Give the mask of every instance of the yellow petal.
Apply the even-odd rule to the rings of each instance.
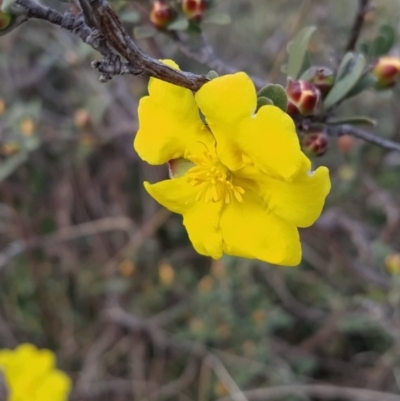
[[[204,85],[196,94],[197,103],[204,114],[217,143],[217,152],[220,159],[230,170],[235,171],[243,167],[249,160],[260,169],[265,172],[289,180],[296,174],[301,166],[302,157],[298,138],[293,120],[285,113],[275,106],[264,106],[255,114],[257,100],[255,88],[249,77],[244,73],[238,73],[217,78]]]
[[[37,388],[35,394],[35,401],[67,401],[71,388],[71,379],[63,372],[59,370],[53,370],[46,375],[38,384],[37,382]]]
[[[144,97],[140,100],[138,112],[139,128],[134,141],[134,147],[141,158],[151,164],[162,164],[172,159],[183,157],[187,158],[189,154],[198,152],[204,142],[207,146],[214,143],[214,139],[201,120],[199,115],[199,111],[195,101],[193,93],[189,90],[157,79],[151,78],[149,85],[149,96]],[[170,66],[177,68],[176,64],[172,65],[168,62]]]
[[[215,79],[205,84],[195,95],[196,101],[202,112],[204,114],[217,143],[218,155],[222,162],[231,170],[236,170],[243,166],[242,152],[237,142],[238,126],[242,120],[250,118],[254,113],[256,109],[257,100],[254,85],[248,76],[244,72],[227,75]]]
[[[287,180],[291,180],[296,174],[302,166],[303,156],[293,120],[288,115],[278,108],[274,106],[263,106],[259,110],[252,118],[244,120],[240,126],[238,131],[237,140],[238,145],[252,161],[256,167],[265,173],[280,177]]]
[[[222,239],[218,224],[222,206],[222,202],[210,203],[206,203],[203,201],[196,201],[196,197],[202,187],[194,187],[188,183],[187,177],[183,177],[167,180],[154,184],[145,183],[145,187],[151,196],[168,209],[176,213],[182,214],[184,218],[183,222],[187,230],[190,239],[194,247],[198,253],[218,259],[222,256]]]
[[[187,177],[183,176],[182,177],[165,180],[154,184],[147,182],[144,183],[145,188],[154,199],[169,210],[176,213],[183,214],[191,208],[193,207],[196,202],[196,197],[199,189],[192,186],[188,181]]]
[[[331,187],[329,175],[329,170],[325,167],[320,167],[315,171],[311,171],[311,164],[309,159],[302,153],[302,165],[298,173],[291,181],[287,181],[269,176],[259,171],[253,166],[247,166],[235,173],[235,185],[239,185],[256,193],[263,199],[265,207],[272,212],[290,223],[302,228],[311,226],[321,214],[325,201]]]
[[[273,212],[287,221],[299,227],[308,227],[314,223],[321,214],[325,201],[325,199],[329,192],[331,187],[329,176],[329,170],[325,167],[320,167],[313,172],[303,172],[295,177],[291,182],[273,179],[269,180],[265,189],[268,191],[269,197],[268,206]]]
[[[244,198],[242,203],[236,202],[232,202],[227,205],[221,216],[220,223],[223,239],[223,248],[224,252],[231,255],[261,260],[270,263],[279,265],[292,266],[299,265],[301,258],[301,247],[297,228],[292,224],[288,223],[273,213],[266,211],[262,199],[258,197],[250,191],[246,191]]]
[[[222,234],[219,225],[221,210],[223,206],[223,202],[214,202],[206,203],[203,201],[199,201],[189,210],[185,212],[183,222],[187,230],[189,238],[197,252],[206,256],[210,256],[215,259],[219,259],[223,253],[223,245]]]

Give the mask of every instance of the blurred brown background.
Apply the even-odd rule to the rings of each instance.
[[[301,230],[304,258],[299,268],[280,268],[253,261],[225,257],[217,262],[195,254],[179,218],[157,205],[142,188],[143,180],[157,181],[167,176],[167,169],[148,166],[133,152],[132,143],[137,127],[136,112],[139,98],[146,93],[147,79],[133,76],[116,77],[103,85],[89,63],[99,55],[68,32],[40,21],[30,21],[0,40],[0,348],[11,347],[25,341],[56,351],[60,368],[70,374],[76,385],[71,399],[82,401],[169,400],[281,400],[400,400],[400,297],[400,170],[400,155],[350,138],[332,139],[328,154],[314,161],[330,167],[333,186],[322,218],[310,229]],[[301,27],[314,24],[319,28],[310,45],[314,62],[334,69],[340,62],[357,5],[357,0],[219,0],[216,8],[231,15],[232,23],[226,26],[204,25],[204,32],[219,58],[230,68],[247,71],[260,79],[286,84],[280,69],[286,60],[286,44]],[[400,141],[399,89],[384,93],[368,92],[341,107],[337,115],[364,114],[379,121],[375,133]],[[161,34],[137,43],[153,57],[175,59],[183,69],[205,74],[211,68],[186,56],[171,39]],[[383,22],[399,27],[400,3],[396,0],[375,0],[376,11],[369,13],[362,37],[371,38]],[[120,13],[138,12],[146,24],[147,1],[114,2]],[[348,393],[343,387],[363,388]],[[387,392],[398,394],[391,399]]]

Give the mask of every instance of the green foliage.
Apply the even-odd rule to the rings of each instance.
[[[368,117],[362,116],[351,116],[353,117],[334,118],[330,118],[328,121],[329,125],[338,125],[347,124],[361,126],[367,126],[374,127],[378,124],[377,123],[376,121]]]
[[[353,54],[355,55],[345,57],[339,70],[338,76],[333,87],[329,93],[324,101],[324,106],[327,110],[345,98],[356,85],[360,80],[365,70],[366,66],[366,61],[364,56],[360,54],[359,55]]]
[[[317,27],[306,27],[300,31],[292,41],[288,44],[287,49],[289,57],[288,59],[287,72],[288,76],[293,79],[297,79],[302,72],[309,68],[309,61],[307,53],[308,46],[312,35],[315,31]]]
[[[384,55],[387,55],[395,44],[396,42],[396,30],[390,25],[386,24],[381,26],[376,37],[372,40],[363,42],[360,44],[359,49],[366,57],[374,59]]]
[[[278,107],[283,111],[286,112],[288,104],[288,99],[285,88],[278,84],[269,84],[260,90],[257,95],[258,97],[258,104],[259,104],[265,101],[259,99],[267,99],[271,100],[274,105]],[[267,102],[263,104],[268,104]]]

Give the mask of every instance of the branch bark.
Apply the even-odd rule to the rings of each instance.
[[[332,385],[307,384],[303,385],[289,385],[266,388],[262,388],[243,392],[244,396],[250,401],[263,401],[282,400],[292,396],[304,395],[308,397],[314,397],[334,401],[338,400],[359,401],[400,401],[400,395],[369,390],[358,388],[341,387]],[[230,396],[219,399],[218,401],[234,401],[233,397]]]

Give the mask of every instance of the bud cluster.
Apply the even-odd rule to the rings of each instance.
[[[175,8],[166,0],[154,0],[150,13],[150,20],[157,29],[166,29],[177,17],[179,12],[182,12],[187,19],[194,22],[201,22],[204,12],[209,8],[210,0],[180,0],[179,5],[180,10]]]

